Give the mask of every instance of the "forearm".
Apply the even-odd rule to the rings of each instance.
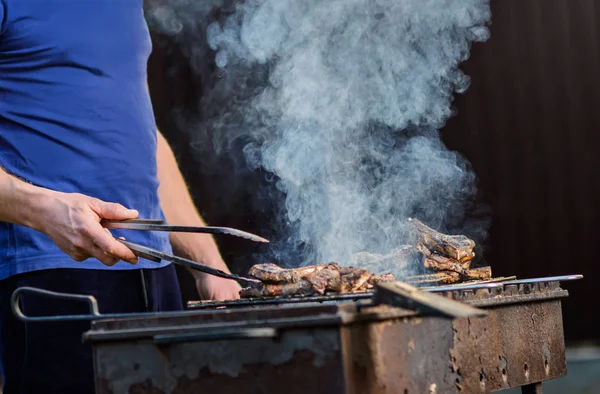
[[[43,206],[50,195],[51,191],[32,185],[17,178],[0,169],[0,221],[27,226],[40,231],[38,217],[39,217]]]
[[[180,225],[193,226],[204,226],[205,222],[196,209],[172,151],[164,137],[158,132],[157,162],[158,166],[158,177],[160,182],[159,193],[162,208],[168,222]],[[175,252],[199,262],[227,271],[229,271],[222,259],[217,246],[212,236],[205,234],[179,233],[171,233],[170,240]]]
[[[137,211],[128,209],[119,204],[105,202],[85,195],[74,193],[64,193],[32,185],[7,173],[0,168],[0,221],[26,226],[46,234],[64,252],[77,261],[82,261],[90,257],[95,257],[107,266],[112,266],[120,260],[125,260],[133,264],[137,263],[138,259],[126,246],[116,241],[99,223],[102,218],[121,220],[133,219],[138,215]]]

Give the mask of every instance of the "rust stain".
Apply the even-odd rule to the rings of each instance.
[[[487,317],[474,319],[458,319],[453,322],[453,345],[448,354],[450,365],[449,374],[456,382],[456,390],[464,392],[486,392],[509,388],[564,375],[565,371],[561,363],[553,363],[552,359],[564,360],[564,349],[561,323],[560,302],[553,300],[548,302],[507,305],[489,309]],[[531,294],[533,288],[523,289]],[[474,353],[477,357],[469,357]]]
[[[506,387],[508,384],[508,361],[506,357],[504,356],[499,356],[499,370],[502,376],[503,383]]]
[[[171,393],[178,379],[184,376],[192,381],[197,378],[199,372],[205,368],[216,375],[227,375],[234,381],[252,365],[261,364],[269,364],[274,367],[294,360],[299,351],[306,351],[312,354],[312,368],[321,367],[331,358],[339,357],[339,335],[335,329],[325,329],[321,330],[301,330],[283,333],[277,340],[258,338],[236,341],[194,342],[164,346],[157,346],[148,341],[106,345],[102,351],[98,351],[96,357],[101,369],[99,373],[100,377],[106,380],[110,389],[116,393],[126,392],[131,387],[147,387],[147,382],[152,382],[160,392]]]
[[[552,356],[551,353],[548,343],[544,343],[542,349],[543,358],[544,364],[544,370],[546,375],[550,375],[550,364]]]
[[[482,392],[486,392],[486,386],[487,376],[483,367],[480,372],[479,381],[480,388]]]
[[[266,363],[246,365],[243,372],[234,379],[226,374],[217,374],[205,367],[200,370],[196,377],[180,376],[170,394],[223,393],[307,393],[314,392],[341,393],[346,391],[341,365],[341,357],[332,357],[324,361],[320,367],[314,369],[315,359],[315,354],[305,350],[298,350],[294,355],[293,359],[280,365]],[[306,371],[312,371],[308,376]]]
[[[366,382],[362,382],[370,392],[384,392],[387,378],[387,367],[385,364],[381,346],[381,341],[385,330],[389,327],[393,326],[394,322],[378,322],[378,323],[353,327],[351,335],[352,347],[352,361],[356,368],[365,371]]]

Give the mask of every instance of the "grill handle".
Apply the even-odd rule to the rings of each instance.
[[[15,290],[11,297],[11,307],[12,311],[17,318],[24,322],[39,322],[62,321],[85,320],[93,320],[101,317],[96,298],[90,295],[81,295],[55,292],[32,287],[20,287]],[[81,301],[85,301],[89,304],[90,314],[88,315],[68,315],[46,316],[28,316],[23,313],[19,304],[20,298],[24,293],[32,293],[59,299]]]
[[[278,336],[278,331],[274,328],[233,328],[229,329],[205,330],[196,332],[186,333],[160,334],[153,337],[153,342],[158,345],[168,345],[181,343],[200,342],[224,340],[236,340],[258,338],[274,338]]]
[[[33,287],[18,287],[12,294],[11,299],[11,308],[14,315],[20,320],[24,322],[48,322],[71,321],[92,321],[96,320],[140,317],[155,316],[156,312],[132,313],[112,313],[102,314],[99,312],[98,303],[95,297],[91,295],[85,295],[56,292]],[[47,316],[27,316],[22,310],[19,302],[21,296],[25,293],[31,293],[54,298],[75,301],[85,301],[89,304],[90,314],[57,315]],[[179,310],[170,312],[161,312],[161,315],[167,316],[180,314]]]
[[[14,315],[20,320],[24,322],[50,322],[84,320],[96,320],[101,319],[140,316],[144,314],[129,314],[125,313],[115,314],[100,314],[97,301],[95,297],[90,295],[82,295],[66,293],[62,293],[31,287],[20,287],[15,290],[11,297],[11,308]],[[227,340],[259,338],[274,338],[279,335],[278,329],[270,327],[260,327],[256,328],[238,327],[240,328],[216,329],[208,329],[200,331],[181,333],[158,334],[152,337],[153,342],[158,345],[167,345],[188,342],[193,342]],[[33,316],[28,316],[23,313],[20,304],[20,297],[25,293],[31,293],[54,298],[59,299],[79,301],[85,301],[89,304],[90,314],[80,315]]]

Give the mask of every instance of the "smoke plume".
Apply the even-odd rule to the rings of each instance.
[[[471,201],[476,192],[474,175],[465,159],[444,147],[438,131],[452,114],[453,95],[467,90],[470,79],[457,68],[469,55],[471,43],[488,40],[489,0],[252,0],[224,6],[215,14],[215,8],[221,1],[170,1],[169,8],[156,7],[149,11],[151,24],[165,33],[176,36],[197,71],[208,75],[210,90],[200,100],[196,109],[201,115],[191,132],[211,136],[214,152],[243,156],[249,169],[265,171],[272,175],[271,186],[286,195],[280,230],[286,234],[285,242],[275,243],[273,252],[278,261],[290,259],[302,248],[302,263],[349,262],[355,253],[364,252],[386,255],[411,240],[406,218],[415,217],[441,231],[464,232],[481,242],[486,229],[470,217]],[[208,72],[202,62],[217,65],[214,70]]]

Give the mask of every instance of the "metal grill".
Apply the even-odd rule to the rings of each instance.
[[[94,321],[92,327],[83,337],[94,346],[97,393],[134,392],[138,393],[259,392],[267,394],[321,392],[334,394],[441,393],[482,393],[523,386],[523,392],[540,392],[542,381],[566,375],[561,300],[569,294],[554,277],[526,280],[436,288],[446,297],[484,309],[488,313],[482,317],[450,319],[420,314],[412,310],[382,304],[377,306],[369,300],[371,293],[336,296],[259,300],[198,304],[199,309],[227,306],[227,309],[190,311],[176,315],[139,316]],[[579,278],[571,275],[562,280]]]
[[[361,293],[338,294],[310,296],[275,297],[253,298],[223,301],[192,301],[188,303],[188,308],[196,310],[226,308],[257,307],[273,305],[280,305],[310,303],[317,303],[321,304],[345,302],[358,302],[373,299],[374,292],[359,292]],[[480,281],[443,286],[425,286],[419,288],[422,290],[433,292],[464,291],[483,289],[495,289],[513,285],[557,281],[563,281],[580,279],[582,275],[570,275],[556,277],[516,280],[514,276],[510,277],[495,278],[487,281]]]
[[[12,306],[19,319],[26,321],[92,320],[92,328],[82,336],[93,346],[97,394],[139,393],[260,392],[264,394],[323,392],[334,394],[442,393],[475,394],[496,391],[513,387],[523,387],[523,393],[541,392],[541,382],[566,375],[566,365],[561,300],[569,294],[560,285],[561,281],[580,279],[580,275],[442,286],[424,289],[437,295],[416,290],[410,294],[415,302],[435,301],[434,308],[412,307],[397,300],[404,293],[388,291],[395,286],[400,289],[415,288],[395,282],[377,283],[374,293],[367,293],[281,299],[247,300],[202,304],[200,310],[165,313],[100,314],[94,297],[70,295],[20,287],[13,295]],[[89,301],[91,310],[89,315],[32,317],[25,316],[19,307],[18,298],[23,291],[32,291],[49,296]],[[474,313],[458,315],[464,307]]]

